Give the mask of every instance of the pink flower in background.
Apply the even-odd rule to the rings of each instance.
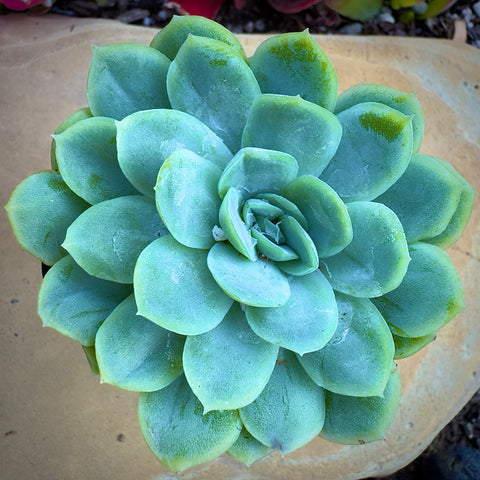
[[[45,1],[43,0],[2,0],[0,3],[3,3],[8,9],[18,11],[22,11],[40,4],[45,3]]]

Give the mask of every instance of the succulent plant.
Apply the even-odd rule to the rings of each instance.
[[[394,360],[411,355],[427,344],[464,307],[461,281],[445,249],[456,241],[468,222],[475,193],[464,178],[447,162],[420,153],[425,118],[416,96],[377,84],[358,84],[338,95],[337,73],[324,52],[307,32],[282,34],[266,39],[248,60],[237,38],[215,22],[199,17],[176,17],[146,45],[122,43],[93,48],[86,90],[88,105],[65,120],[53,135],[51,169],[34,174],[17,185],[6,208],[18,243],[49,267],[39,291],[38,310],[43,323],[80,342],[102,381],[139,393],[139,422],[146,441],[164,465],[177,471],[212,459],[225,452],[248,465],[275,450],[288,454],[318,436],[343,444],[358,444],[382,439],[395,414],[400,399],[400,378]]]

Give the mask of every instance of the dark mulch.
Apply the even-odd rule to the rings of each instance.
[[[242,11],[235,9],[232,2],[227,0],[215,19],[235,33],[265,33],[309,30],[313,33],[324,33],[366,35],[385,35],[455,39],[480,48],[480,1],[459,1],[445,13],[425,21],[413,20],[408,23],[399,22],[400,13],[385,6],[381,14],[369,22],[361,23],[342,17],[322,4],[316,5],[296,14],[285,15],[275,11],[266,2],[250,0]],[[423,454],[405,468],[390,476],[385,480],[480,480],[480,390],[454,419],[442,430]],[[183,14],[176,3],[159,0],[57,0],[49,12],[71,16],[109,18],[128,23],[156,27],[164,27],[174,14]]]

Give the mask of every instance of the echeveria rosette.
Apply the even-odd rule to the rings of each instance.
[[[147,443],[165,466],[178,471],[227,453],[248,465],[275,449],[287,454],[318,436],[340,443],[355,444],[381,439],[396,413],[400,394],[400,378],[393,360],[411,355],[431,341],[438,330],[464,308],[460,278],[444,249],[455,242],[467,224],[475,191],[447,162],[420,153],[425,118],[416,96],[376,84],[359,84],[337,96],[338,81],[331,62],[307,32],[278,35],[265,41],[248,61],[238,40],[220,25],[199,17],[177,17],[146,46],[126,43],[94,48],[87,86],[88,105],[65,120],[55,132],[52,148],[52,170],[36,173],[17,186],[6,208],[19,243],[51,268],[44,278],[39,295],[39,313],[44,323],[80,342],[103,381],[140,393],[139,421]]]

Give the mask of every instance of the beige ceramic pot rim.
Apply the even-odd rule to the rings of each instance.
[[[274,454],[249,468],[225,455],[208,464],[199,466],[177,475],[167,472],[148,449],[139,431],[136,415],[137,394],[98,384],[98,378],[91,375],[81,349],[72,341],[48,329],[42,329],[36,311],[36,297],[41,279],[39,263],[20,249],[11,233],[5,213],[1,216],[1,334],[0,363],[2,375],[2,407],[0,415],[3,431],[0,457],[3,478],[53,479],[191,479],[310,479],[348,480],[388,474],[409,463],[425,448],[439,430],[447,424],[480,386],[479,258],[480,206],[477,197],[470,223],[462,238],[449,252],[460,273],[465,291],[467,309],[438,333],[438,339],[416,356],[398,362],[402,378],[403,390],[399,412],[384,441],[361,446],[340,446],[318,439],[286,457]],[[5,205],[14,186],[30,173],[49,168],[50,135],[62,120],[75,110],[86,105],[85,85],[92,44],[103,45],[118,41],[133,41],[148,44],[156,30],[127,26],[112,21],[85,20],[53,16],[8,15],[0,18],[0,116],[0,143],[2,150],[1,202]],[[479,87],[480,53],[472,47],[439,40],[392,38],[317,36],[317,40],[329,56],[339,76],[341,91],[359,82],[377,82],[405,91],[417,93],[426,115],[425,138],[421,152],[449,160],[480,192],[480,92]],[[259,36],[240,36],[249,56],[265,37]]]

